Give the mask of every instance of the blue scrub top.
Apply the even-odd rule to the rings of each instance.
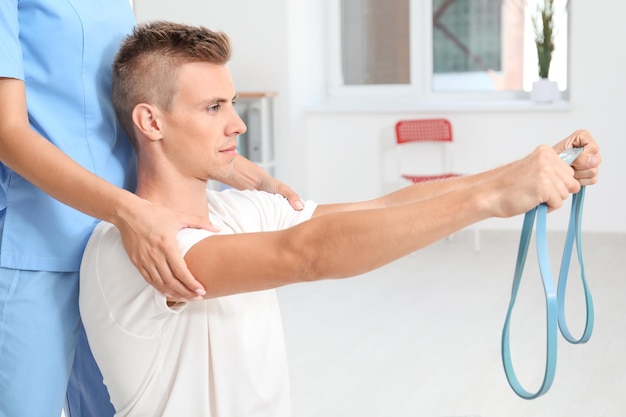
[[[0,76],[21,79],[25,81],[29,119],[31,127],[84,167],[114,184],[132,190],[136,176],[136,161],[132,147],[117,122],[110,99],[112,61],[122,38],[131,31],[135,23],[129,0],[0,0]],[[14,269],[57,271],[78,271],[84,247],[97,221],[53,199],[0,162],[0,266]]]

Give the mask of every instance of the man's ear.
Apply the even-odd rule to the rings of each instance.
[[[132,113],[132,119],[136,129],[137,129],[145,136],[151,140],[159,140],[163,137],[160,118],[159,119],[160,111],[155,107],[145,103],[141,103],[136,105]]]

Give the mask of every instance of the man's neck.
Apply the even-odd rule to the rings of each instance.
[[[142,175],[140,169],[136,194],[154,204],[166,207],[183,213],[195,215],[203,217],[208,217],[208,203],[206,195],[206,182],[198,179],[165,178],[153,175]]]

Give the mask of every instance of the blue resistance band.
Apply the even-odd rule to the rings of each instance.
[[[594,314],[592,297],[586,280],[581,245],[581,221],[585,187],[581,187],[580,191],[572,196],[572,205],[559,276],[558,289],[556,289],[550,266],[546,233],[547,205],[543,203],[525,214],[514,276],[512,292],[502,334],[501,351],[505,373],[510,386],[518,396],[524,399],[534,399],[546,393],[551,386],[555,376],[557,353],[557,327],[568,343],[577,344],[588,342],[593,331]],[[517,295],[526,259],[535,216],[537,220],[536,231],[536,243],[539,267],[544,289],[546,304],[547,331],[545,372],[540,388],[534,393],[523,388],[514,371],[511,358],[509,338],[510,334],[510,320]],[[576,243],[578,259],[586,306],[586,319],[585,328],[581,337],[577,339],[570,332],[567,325],[564,308],[565,302],[565,292],[574,241]],[[563,160],[571,164],[582,151],[582,148],[567,151],[560,155]]]

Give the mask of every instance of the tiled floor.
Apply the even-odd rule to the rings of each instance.
[[[518,398],[508,386],[501,366],[500,347],[501,331],[509,300],[519,234],[511,232],[481,232],[481,252],[474,252],[471,233],[460,232],[452,242],[445,240],[376,271],[357,278],[295,285],[279,289],[291,370],[294,417],[438,417],[461,416],[502,417],[626,417],[626,235],[584,234],[583,242],[585,265],[595,304],[595,330],[590,342],[584,345],[572,346],[559,339],[557,374],[551,390],[541,398],[529,401]],[[511,340],[517,374],[529,390],[535,390],[543,373],[545,349],[544,301],[534,256],[530,255],[516,307]],[[567,310],[571,329],[576,335],[580,332],[584,314],[577,269],[572,269]],[[554,232],[550,237],[553,271],[558,270],[564,235]]]

